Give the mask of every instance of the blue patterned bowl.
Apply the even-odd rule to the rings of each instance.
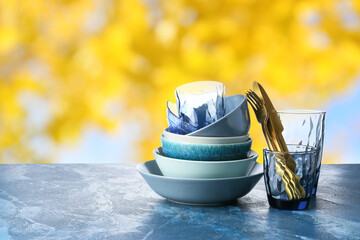
[[[240,143],[224,144],[201,144],[185,143],[174,141],[167,139],[162,135],[161,138],[161,142],[164,155],[168,157],[173,158],[188,160],[211,161],[234,160],[248,157],[249,152],[251,149],[252,139],[250,138],[246,141]]]
[[[176,106],[175,104],[168,101],[167,104],[167,119],[169,127],[169,131],[175,134],[178,134],[185,135],[192,132],[196,131],[197,129],[189,123],[184,122],[183,120],[178,117],[180,116],[175,115],[174,111],[175,113]]]

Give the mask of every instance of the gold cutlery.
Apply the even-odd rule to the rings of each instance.
[[[282,133],[284,129],[281,122],[276,110],[273,105],[271,101],[263,87],[257,82],[254,82],[253,87],[255,91],[260,97],[262,99],[269,114],[268,128],[273,130],[271,132],[276,139],[276,143],[277,141],[278,149],[275,151],[280,151],[285,153],[289,152],[286,144],[282,135]],[[286,165],[295,173],[296,165],[295,161],[292,158],[290,154],[285,154],[286,161]]]
[[[283,127],[275,109],[268,96],[262,86],[256,82],[254,82],[254,89],[259,93],[257,94],[250,89],[246,94],[248,101],[254,111],[258,121],[262,125],[262,129],[268,146],[270,150],[279,152],[275,153],[276,165],[276,170],[284,182],[286,194],[290,200],[295,199],[299,199],[305,197],[305,193],[304,189],[300,184],[300,177],[295,174],[296,164],[288,152],[288,149],[282,135]]]
[[[270,136],[266,126],[266,122],[268,121],[268,115],[266,109],[262,100],[251,90],[246,93],[247,98],[256,115],[258,122],[261,123],[265,138],[270,149],[275,150],[279,150],[273,140],[268,136]],[[276,170],[280,176],[283,180],[285,187],[285,191],[289,198],[290,199],[299,198],[299,193],[298,193],[296,184],[294,184],[294,175],[286,166],[279,156],[276,156]]]

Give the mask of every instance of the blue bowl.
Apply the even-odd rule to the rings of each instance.
[[[249,133],[250,125],[250,117],[246,97],[240,94],[238,95],[229,96],[225,98],[225,116],[210,124],[198,130],[192,132],[187,135],[191,136],[212,137],[227,137],[240,136],[245,135]]]
[[[138,172],[140,173],[152,190],[161,196],[171,201],[184,204],[199,205],[209,205],[220,204],[235,200],[249,193],[259,181],[263,175],[263,169],[262,164],[256,163],[248,176],[228,178],[202,179],[194,179],[188,178],[188,179],[163,176],[156,162],[153,160],[138,164],[137,167]]]
[[[161,141],[163,152],[166,157],[188,160],[208,161],[212,161],[233,160],[240,159],[248,157],[249,151],[250,153],[252,143],[252,139],[250,137],[246,142],[227,144],[200,144],[186,143],[168,140],[162,134]]]

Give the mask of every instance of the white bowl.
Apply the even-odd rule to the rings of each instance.
[[[153,152],[156,162],[164,176],[180,178],[206,179],[219,178],[223,178],[238,177],[247,176],[253,167],[258,157],[257,153],[253,151],[250,152],[249,157],[242,159],[237,160],[221,161],[196,161],[186,160],[171,158],[164,156],[161,146],[160,148],[154,149]]]
[[[249,140],[249,134],[243,135],[244,136],[224,137],[202,137],[198,136],[182,135],[169,132],[166,128],[163,133],[164,138],[169,139],[167,140],[174,141],[183,143],[204,144],[228,144],[241,143]]]

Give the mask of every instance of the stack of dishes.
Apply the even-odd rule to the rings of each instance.
[[[249,113],[245,96],[241,95],[235,95],[226,98],[226,112],[225,116],[205,127],[186,135],[182,135],[171,132],[166,128],[161,136],[161,143],[162,147],[156,148],[153,152],[155,160],[143,163],[138,166],[138,170],[152,189],[160,195],[170,200],[183,203],[192,204],[217,204],[234,200],[247,194],[255,186],[262,176],[263,172],[261,164],[257,163],[258,154],[251,150],[252,140],[248,134],[250,123]]]

